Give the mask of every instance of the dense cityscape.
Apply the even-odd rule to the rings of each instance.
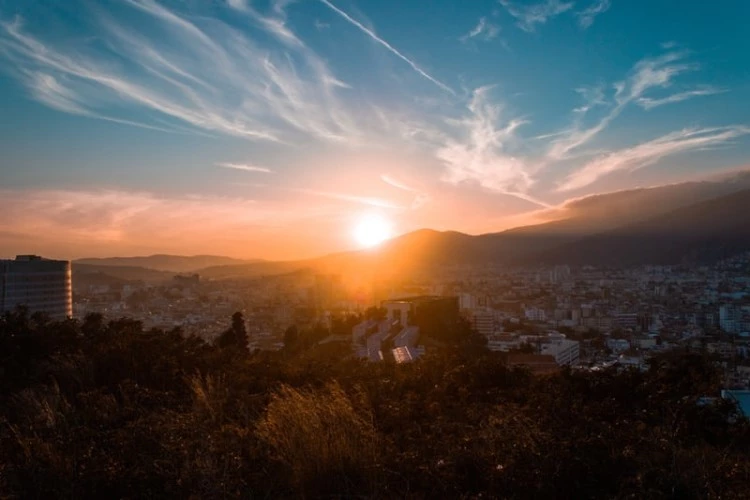
[[[575,268],[565,265],[539,269],[447,269],[428,278],[401,283],[380,283],[367,290],[347,290],[340,276],[305,272],[238,280],[202,280],[199,274],[178,274],[166,282],[123,281],[98,275],[98,284],[73,285],[72,310],[79,319],[90,313],[100,313],[110,320],[125,317],[141,321],[146,328],[179,329],[186,336],[194,335],[212,343],[231,314],[241,312],[246,326],[249,349],[282,350],[286,331],[317,329],[327,335],[316,342],[346,346],[341,352],[375,362],[389,359],[404,363],[419,358],[438,340],[425,331],[424,317],[438,317],[443,309],[463,319],[485,339],[488,350],[506,352],[508,366],[525,366],[540,373],[566,366],[596,371],[611,366],[645,369],[650,356],[672,350],[688,349],[713,355],[723,368],[725,396],[738,400],[745,412],[750,410],[750,298],[747,291],[750,272],[750,252],[707,266],[646,266],[624,269]],[[12,281],[4,278],[4,310],[12,310],[15,296],[6,292]],[[57,289],[64,295],[71,289],[69,285]],[[372,316],[372,309],[382,309],[382,314]],[[31,255],[17,259],[36,259]]]

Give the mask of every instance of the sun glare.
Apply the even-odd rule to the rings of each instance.
[[[393,233],[392,227],[389,221],[381,215],[375,214],[367,214],[360,217],[356,222],[353,231],[354,238],[359,245],[366,248],[373,247],[392,237]]]

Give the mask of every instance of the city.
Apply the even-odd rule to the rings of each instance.
[[[490,499],[750,499],[750,56],[747,45],[748,0],[661,2],[644,0],[0,0],[0,499]]]
[[[33,292],[34,281],[11,280],[17,274],[49,276],[50,268],[17,269],[13,267],[56,263],[33,256],[20,256],[3,264],[3,309],[10,312],[25,296],[32,313],[37,310],[59,318],[99,313],[111,320],[125,317],[142,322],[146,328],[173,329],[213,343],[232,313],[242,312],[248,334],[248,349],[281,350],[286,331],[320,328],[329,334],[317,344],[335,343],[346,348],[337,352],[378,362],[387,359],[405,363],[418,358],[438,342],[424,318],[438,318],[443,310],[449,311],[445,323],[449,329],[461,318],[486,341],[487,350],[506,352],[508,366],[524,366],[540,373],[564,366],[596,371],[613,366],[646,370],[650,356],[672,350],[690,350],[711,354],[723,368],[724,395],[737,400],[745,413],[750,411],[750,251],[710,266],[647,266],[619,269],[558,265],[550,268],[513,270],[457,268],[434,273],[426,279],[374,284],[367,295],[362,289],[347,291],[341,276],[302,272],[251,279],[202,280],[200,274],[178,274],[163,282],[124,281],[98,274],[95,285],[90,275],[71,285],[70,263],[59,262],[61,286]],[[363,320],[347,330],[342,322],[349,322]],[[371,309],[383,310],[373,317]]]

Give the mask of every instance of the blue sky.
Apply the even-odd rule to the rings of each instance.
[[[65,256],[162,251],[290,258],[352,247],[350,228],[358,216],[375,211],[390,219],[398,232],[428,227],[478,233],[509,227],[527,215],[584,195],[706,176],[747,165],[750,148],[750,59],[745,27],[750,4],[739,0],[721,2],[612,0],[481,1],[311,0],[192,0],[0,1],[0,188],[4,212],[13,216],[0,223],[3,254],[33,250]]]

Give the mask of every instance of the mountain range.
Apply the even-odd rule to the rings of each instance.
[[[99,258],[89,258],[77,259],[74,263],[96,266],[140,267],[177,273],[185,273],[194,272],[209,267],[227,265],[236,265],[261,262],[257,259],[253,260],[236,259],[228,257],[208,255],[185,256],[158,254],[149,256],[123,257]]]
[[[408,233],[388,241],[374,249],[333,254],[314,259],[295,261],[245,261],[225,257],[207,256],[186,257],[162,255],[105,259],[81,259],[74,262],[74,272],[101,272],[125,279],[130,275],[150,275],[155,280],[164,279],[178,272],[197,272],[208,278],[217,279],[279,274],[304,269],[320,272],[390,276],[447,265],[509,265],[563,264],[609,266],[622,265],[696,263],[708,262],[750,249],[750,170],[721,178],[615,192],[582,198],[536,214],[538,219],[548,221],[495,233],[471,235],[453,231],[442,232],[424,229]]]

